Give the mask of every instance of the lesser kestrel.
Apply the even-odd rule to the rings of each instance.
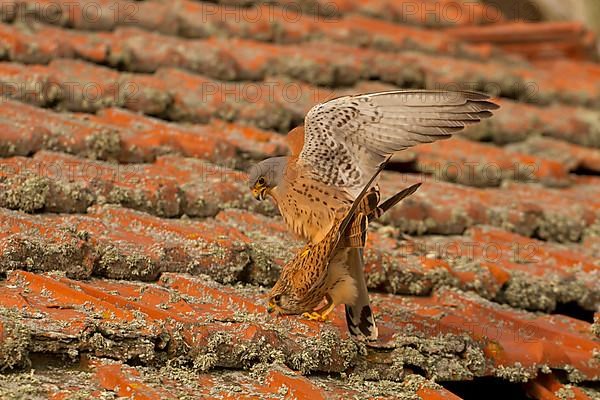
[[[274,200],[290,230],[313,244],[321,241],[332,227],[337,215],[351,205],[367,182],[376,172],[383,161],[393,153],[421,143],[427,143],[450,137],[453,133],[492,115],[490,111],[498,108],[487,95],[473,92],[465,92],[418,90],[400,90],[341,97],[314,106],[306,115],[304,126],[293,129],[288,135],[291,156],[270,158],[255,165],[250,172],[249,184],[255,198],[262,200],[269,196]],[[371,315],[363,270],[362,249],[352,248],[347,259],[351,276],[357,283],[358,295],[354,304],[346,304],[348,326],[352,334],[362,334],[372,338],[377,332],[372,318],[362,319],[362,315]]]
[[[372,208],[367,215],[359,209],[365,193],[358,196],[350,209],[336,219],[330,232],[319,242],[307,244],[294,258],[283,267],[279,278],[271,290],[269,296],[269,311],[276,311],[281,314],[302,314],[310,319],[324,321],[337,304],[353,304],[358,296],[357,282],[351,276],[347,266],[351,248],[362,249],[365,245],[367,229],[367,221],[382,215],[385,211],[406,197],[414,193],[421,184],[419,183],[407,188],[392,197],[385,202]],[[327,300],[321,308],[314,310],[323,299]]]

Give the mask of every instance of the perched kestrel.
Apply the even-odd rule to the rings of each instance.
[[[492,115],[491,111],[498,108],[487,95],[471,92],[416,90],[400,90],[342,97],[314,106],[306,115],[304,126],[293,129],[287,136],[291,152],[290,156],[270,158],[255,165],[250,172],[249,185],[255,198],[263,201],[268,195],[275,201],[287,225],[292,231],[313,244],[320,242],[331,229],[337,215],[350,207],[367,182],[375,173],[385,159],[393,153],[416,145],[450,137],[453,133]],[[362,334],[371,337],[376,336],[376,328],[372,317],[365,319],[361,317],[371,315],[363,268],[362,249],[353,248],[348,258],[350,274],[357,283],[358,295],[354,304],[346,304],[348,326],[352,334]]]
[[[280,277],[271,290],[269,296],[269,311],[276,311],[281,314],[302,314],[310,319],[324,321],[337,304],[353,304],[358,296],[357,283],[351,276],[347,266],[351,248],[362,249],[365,245],[367,229],[367,221],[376,218],[403,199],[416,191],[421,184],[417,183],[398,193],[380,205],[371,208],[368,215],[359,209],[368,187],[359,195],[349,210],[337,218],[328,234],[320,242],[310,243],[282,268]],[[325,297],[326,302],[323,306],[315,310]]]

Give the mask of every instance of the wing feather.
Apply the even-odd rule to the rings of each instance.
[[[356,197],[365,184],[376,171],[379,165],[392,153],[423,143],[428,143],[447,138],[465,127],[490,117],[498,105],[490,101],[489,96],[481,93],[464,91],[399,90],[351,96],[345,96],[314,106],[306,116],[304,128],[304,141],[298,160],[309,172],[312,178],[329,185],[343,188]]]

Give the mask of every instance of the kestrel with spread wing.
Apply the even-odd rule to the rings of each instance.
[[[453,134],[492,115],[491,111],[499,107],[484,94],[460,91],[399,90],[341,97],[314,106],[305,117],[304,126],[293,129],[288,135],[291,156],[270,158],[255,165],[250,172],[249,185],[255,198],[263,201],[268,195],[274,200],[290,230],[311,243],[319,243],[331,229],[338,214],[349,208],[365,185],[387,158],[395,152],[420,144],[448,138]],[[364,321],[360,316],[372,314],[363,311],[370,308],[363,268],[362,249],[352,248],[348,257],[350,274],[357,281],[358,295],[354,304],[346,304],[348,326],[352,334],[362,334],[371,338],[376,337],[376,328],[372,317]],[[351,316],[359,316],[357,321]]]

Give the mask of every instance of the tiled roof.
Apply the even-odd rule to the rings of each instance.
[[[38,1],[6,1],[0,11],[0,351],[0,398],[95,398],[176,399],[190,398],[341,399],[356,398],[449,399],[512,398],[508,392],[536,399],[600,399],[600,72],[593,35],[578,23],[516,23],[507,21],[496,9],[465,1],[344,0],[295,2],[162,0]],[[246,169],[256,161],[287,152],[283,133],[300,123],[312,105],[338,95],[400,87],[473,89],[491,92],[501,106],[494,117],[454,138],[400,152],[380,180],[384,197],[421,180],[421,189],[371,225],[366,253],[366,272],[381,337],[373,347],[349,339],[342,309],[335,310],[331,322],[319,323],[296,317],[274,317],[265,312],[265,295],[283,265],[302,244],[290,234],[272,204],[255,202],[246,186]]]
[[[597,59],[596,47],[597,43],[595,35],[589,31],[579,22],[556,22],[540,24],[518,23],[510,23],[489,25],[485,27],[476,27],[466,26],[453,28],[450,32],[454,37],[473,44],[480,43],[493,44],[508,52],[519,54],[531,60],[553,59],[557,57],[566,57],[584,60]]]

